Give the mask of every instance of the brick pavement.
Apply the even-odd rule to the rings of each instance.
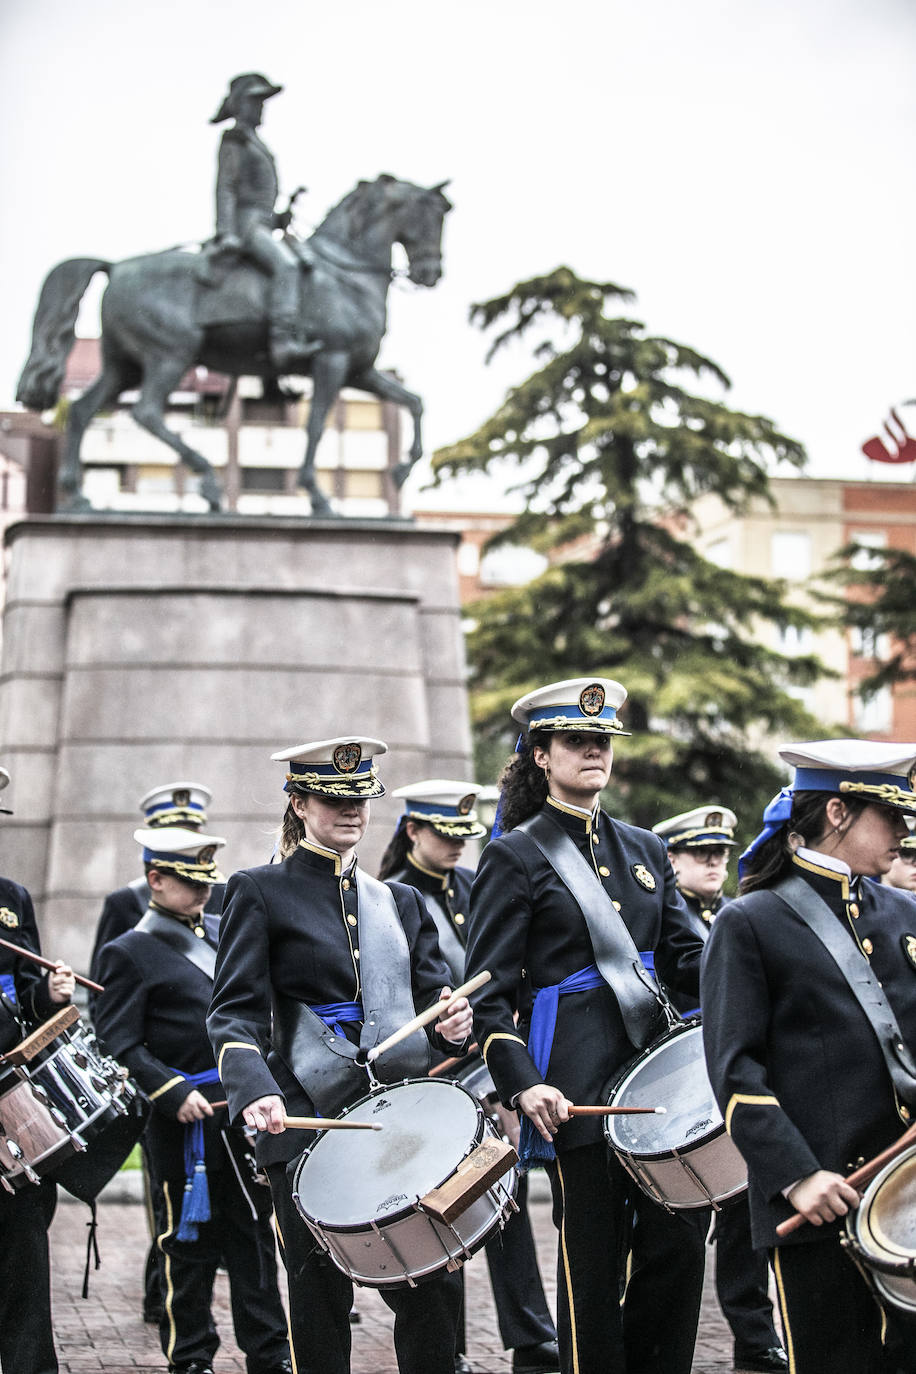
[[[62,1374],[131,1374],[162,1373],[164,1366],[156,1330],[140,1321],[142,1268],[147,1243],[144,1209],[135,1203],[103,1201],[99,1208],[101,1269],[91,1274],[89,1300],[81,1299],[88,1209],[66,1199],[60,1203],[51,1231],[55,1335]],[[510,1374],[512,1358],[501,1349],[484,1258],[480,1254],[466,1266],[468,1293],[468,1355],[477,1374]],[[397,1374],[391,1338],[391,1314],[374,1290],[360,1289],[355,1300],[362,1322],[353,1328],[353,1374]],[[721,1374],[732,1369],[730,1333],[719,1313],[708,1275],[693,1374]],[[554,1309],[556,1236],[550,1217],[549,1197],[543,1175],[533,1175],[531,1213],[548,1299]],[[226,1275],[218,1275],[215,1314],[223,1343],[215,1361],[216,1374],[245,1374],[244,1360],[233,1341]]]

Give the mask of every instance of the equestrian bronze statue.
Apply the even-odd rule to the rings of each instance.
[[[58,511],[90,509],[82,493],[81,440],[91,419],[129,389],[140,391],[132,413],[137,422],[169,446],[201,480],[200,492],[212,511],[222,508],[222,485],[208,461],[164,425],[167,401],[187,371],[197,365],[231,376],[252,375],[271,381],[282,375],[310,376],[313,384],[305,455],[297,483],[310,495],[313,517],[332,516],[335,512],[317,485],[314,469],[316,451],[329,410],[345,385],[408,407],[415,423],[409,461],[398,465],[393,476],[399,486],[422,453],[420,398],[374,366],[387,323],[386,306],[395,242],[406,250],[409,280],[432,288],[442,275],[442,223],[451,206],[440,185],[428,189],[386,174],[360,183],[333,208],[306,243],[286,233],[282,246],[294,263],[293,273],[281,280],[259,255],[275,224],[270,184],[255,210],[238,200],[242,179],[226,174],[224,226],[202,252],[176,248],[112,263],[90,257],[67,260],[54,267],[43,284],[33,326],[32,349],[18,385],[17,400],[38,412],[56,405],[73,339],[80,301],[96,271],[110,275],[101,308],[102,374],[70,407],[58,485]],[[261,158],[254,132],[266,92],[254,85],[217,114],[217,119],[234,114],[246,150]],[[286,309],[287,300],[295,304],[295,321]]]

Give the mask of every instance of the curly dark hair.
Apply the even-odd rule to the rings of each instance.
[[[383,854],[378,871],[378,878],[383,881],[394,873],[403,869],[407,861],[407,856],[412,846],[406,830],[406,821],[402,819],[399,823],[390,841]]]
[[[508,760],[499,780],[501,792],[498,815],[501,831],[507,832],[541,809],[548,796],[548,781],[544,771],[534,763],[533,752],[535,745],[547,749],[553,732],[548,730],[537,730],[527,735],[518,751]]]
[[[827,828],[826,807],[832,797],[840,797],[853,819],[861,814],[869,803],[865,798],[820,791],[800,791],[793,794],[791,816],[774,835],[770,836],[747,862],[739,886],[739,895],[773,886],[791,869],[792,851],[788,843],[789,832],[798,833],[809,847]]]

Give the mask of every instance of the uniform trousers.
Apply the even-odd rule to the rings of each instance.
[[[689,1374],[693,1358],[703,1281],[705,1229],[694,1219],[670,1213],[640,1194],[638,1218],[647,1250],[655,1247],[655,1233],[675,1237],[675,1244],[664,1247],[682,1255],[683,1263],[669,1267],[638,1263],[629,1275],[623,1307],[619,1301],[620,1281],[631,1240],[628,1206],[633,1184],[602,1142],[567,1151],[547,1166],[553,1192],[554,1221],[559,1230],[557,1320],[562,1374],[607,1374],[608,1369],[628,1374]]]
[[[773,1310],[769,1297],[769,1268],[765,1252],[752,1247],[747,1193],[743,1193],[740,1197],[728,1203],[716,1216],[714,1236],[716,1245],[715,1280],[719,1303],[733,1334],[736,1352],[746,1354],[767,1350],[780,1344],[773,1320]]]
[[[270,1200],[267,1189],[257,1203],[257,1219],[230,1166],[208,1171],[211,1220],[200,1224],[198,1241],[177,1241],[185,1179],[153,1180],[152,1195],[156,1222],[163,1306],[160,1334],[162,1349],[172,1369],[196,1360],[210,1364],[220,1343],[211,1312],[213,1286],[217,1268],[223,1263],[229,1276],[230,1300],[235,1338],[245,1355],[248,1374],[267,1374],[288,1359],[287,1323],[278,1291],[274,1236],[269,1222]]]
[[[50,1318],[50,1270],[47,1232],[56,1206],[56,1184],[46,1179],[37,1185],[29,1185],[11,1194],[0,1188],[0,1352],[0,1366],[4,1374],[57,1374],[58,1366]]]
[[[519,1209],[517,1213],[511,1211],[503,1229],[495,1231],[484,1246],[499,1331],[504,1348],[513,1350],[556,1341],[556,1330],[546,1302],[527,1203],[528,1193],[527,1177],[523,1175],[518,1178],[516,1201]],[[459,1271],[462,1289],[462,1301],[456,1343],[456,1353],[461,1354],[467,1351],[464,1297],[464,1268]]]
[[[881,1341],[886,1319],[863,1276],[842,1249],[836,1230],[822,1240],[778,1247],[771,1253],[791,1374],[911,1374],[916,1368],[916,1328],[904,1329],[903,1320],[890,1311],[886,1345]]]
[[[298,1160],[288,1166],[282,1163],[267,1166],[289,1289],[290,1333],[296,1374],[349,1374],[351,1342],[349,1315],[353,1302],[353,1283],[319,1248],[315,1239],[296,1209],[292,1199],[292,1172]],[[394,1343],[400,1374],[454,1374],[455,1342],[461,1299],[461,1286],[458,1273],[441,1273],[413,1287],[381,1288],[380,1295],[394,1314]]]

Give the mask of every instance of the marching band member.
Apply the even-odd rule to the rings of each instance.
[[[718,1300],[734,1337],[734,1367],[750,1374],[780,1374],[788,1369],[788,1361],[775,1330],[772,1305],[768,1293],[769,1271],[766,1254],[753,1249],[746,1192],[715,1214],[715,1278]],[[737,820],[734,812],[714,802],[667,819],[652,828],[666,843],[671,864],[694,929],[705,942],[716,914],[723,903],[723,891]],[[683,1015],[696,1009],[675,995],[672,999]],[[665,1263],[666,1256],[655,1257]]]
[[[150,891],[149,909],[137,925],[102,948],[99,971],[105,987],[97,1002],[97,1029],[109,1052],[128,1067],[154,1107],[146,1131],[163,1307],[159,1338],[170,1369],[178,1374],[210,1374],[219,1339],[212,1317],[213,1282],[219,1264],[228,1271],[234,1331],[250,1374],[290,1374],[286,1321],[279,1294],[268,1189],[257,1182],[242,1133],[229,1128],[226,1110],[210,1105],[223,1096],[205,1026],[216,959],[215,942],[205,927],[203,913],[213,882],[219,879],[214,856],[223,839],[191,829],[160,827],[137,829]]]
[[[500,820],[504,832],[485,848],[472,892],[467,974],[490,968],[493,980],[474,998],[478,1038],[500,1097],[523,1112],[523,1154],[546,1154],[560,1239],[558,1270],[558,1327],[563,1374],[600,1374],[624,1367],[631,1374],[688,1374],[692,1361],[703,1276],[703,1236],[693,1224],[639,1195],[644,1224],[674,1229],[693,1258],[691,1283],[644,1270],[631,1276],[622,1313],[617,1298],[628,1231],[624,1215],[630,1180],[615,1159],[608,1159],[600,1117],[568,1117],[567,1104],[602,1105],[615,1072],[674,1019],[654,981],[643,969],[639,954],[652,952],[663,982],[696,997],[702,943],[692,931],[661,839],[611,818],[600,808],[600,794],[611,773],[613,736],[622,732],[616,713],[627,696],[622,685],[607,679],[582,678],[544,686],[516,701],[511,714],[523,731],[519,750],[503,774]]]
[[[916,834],[911,831],[901,839],[899,848],[889,869],[882,877],[881,881],[886,885],[916,895]]]
[[[292,1204],[290,1167],[314,1136],[284,1129],[284,1113],[331,1116],[368,1093],[368,1076],[356,1057],[431,1005],[452,985],[430,918],[417,892],[398,883],[388,887],[358,868],[357,849],[369,821],[369,799],[385,795],[373,759],[388,747],[375,739],[347,736],[282,749],[271,757],[286,764],[287,806],[278,863],[235,873],[228,884],[209,1030],[233,1117],[258,1130],[257,1156],[269,1175],[288,1278],[292,1343],[297,1374],[349,1374],[353,1283],[322,1253]],[[456,1274],[441,1273],[417,1287],[381,1289],[383,1299],[395,1314],[394,1340],[401,1374],[453,1374],[460,1287]],[[376,1061],[375,1072],[386,1082],[424,1074],[431,1061],[432,1045],[447,1055],[465,1052],[471,1028],[471,1010],[462,996],[428,1034],[412,1034]]]
[[[916,814],[916,746],[853,739],[786,745],[779,757],[795,769],[794,779],[765,810],[763,831],[741,858],[741,895],[718,913],[706,946],[702,983],[705,1045],[710,1078],[729,1130],[748,1165],[753,1243],[768,1249],[774,1266],[791,1374],[875,1374],[914,1368],[912,1336],[895,1349],[882,1336],[898,1323],[894,1312],[881,1310],[863,1276],[840,1248],[841,1221],[860,1199],[843,1175],[877,1154],[903,1132],[916,1106],[916,924],[909,896],[864,879],[887,872],[906,832],[905,816]],[[782,1240],[775,1229],[796,1211],[809,1223]]]
[[[409,884],[420,893],[437,929],[440,947],[456,984],[463,981],[473,870],[458,865],[467,840],[481,838],[487,834],[474,809],[479,789],[470,783],[432,778],[397,789],[391,795],[403,799],[405,809],[381,862],[379,878]],[[527,1207],[527,1178],[519,1178],[516,1199],[519,1211],[511,1214],[504,1228],[490,1239],[485,1248],[498,1325],[504,1348],[513,1351],[513,1374],[542,1374],[559,1369],[555,1327],[547,1307]],[[465,1348],[463,1319],[459,1331],[459,1373]]]
[[[207,826],[206,808],[212,795],[208,788],[193,782],[180,781],[154,787],[140,799],[138,805],[148,828],[179,827],[197,832]],[[99,919],[90,964],[90,977],[98,982],[101,952],[106,944],[137,925],[149,907],[150,888],[144,875],[106,895]],[[143,1163],[145,1198],[151,1243],[146,1257],[144,1277],[143,1321],[158,1325],[162,1318],[163,1303],[159,1285],[158,1249],[155,1238],[155,1222],[152,1213],[148,1166],[144,1152]],[[209,914],[215,932],[225,890],[224,883],[212,885],[204,911]],[[90,1011],[94,1017],[96,994],[89,992]]]
[[[11,1192],[0,1185],[0,1366],[4,1374],[57,1374],[58,1364],[52,1330],[49,1257],[47,1233],[56,1207],[56,1186],[51,1178],[44,1177],[39,1184],[28,1183]],[[43,974],[35,964],[0,946],[0,1053],[8,1052],[28,1033],[70,1000],[75,984],[71,968],[59,961],[54,972]],[[40,945],[32,901],[25,887],[0,876],[0,933],[11,942],[39,955]],[[0,791],[8,786],[10,778],[6,769],[0,769]],[[0,812],[12,815],[8,807],[0,807]]]

